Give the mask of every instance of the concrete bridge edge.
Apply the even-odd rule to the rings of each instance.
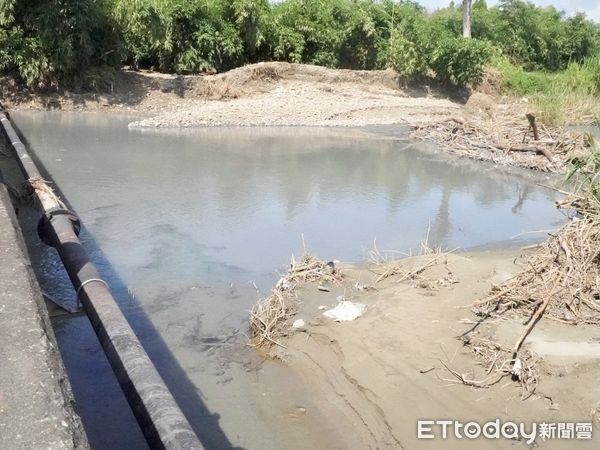
[[[71,387],[59,351],[43,297],[28,256],[25,244],[7,188],[0,178],[0,448],[23,449],[49,448],[56,449],[88,449],[89,445],[80,418],[77,414]]]

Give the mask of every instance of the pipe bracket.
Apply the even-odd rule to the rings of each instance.
[[[79,286],[76,291],[77,299],[77,307],[79,308],[82,306],[81,301],[80,293],[83,288],[88,284],[93,282],[97,282],[103,284],[110,291],[110,287],[108,283],[104,280],[100,278],[91,278],[82,282]]]

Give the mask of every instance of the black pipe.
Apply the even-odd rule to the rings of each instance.
[[[78,238],[79,222],[75,213],[69,211],[61,200],[49,190],[41,188],[36,183],[42,182],[42,176],[17,134],[9,118],[0,105],[0,122],[24,173],[44,213],[37,228],[42,240],[56,249],[87,314],[150,448],[174,450],[203,449],[202,445],[119,308],[109,289],[108,285],[101,277]]]

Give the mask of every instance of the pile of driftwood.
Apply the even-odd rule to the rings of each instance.
[[[537,358],[522,345],[541,317],[567,324],[600,324],[600,219],[599,206],[593,197],[572,196],[559,205],[578,212],[567,225],[549,237],[528,260],[526,268],[501,286],[494,287],[487,297],[477,301],[471,305],[473,312],[480,317],[480,323],[503,318],[508,313],[523,316],[524,327],[518,339],[511,348],[481,339],[476,332],[476,326],[461,336],[465,345],[475,353],[482,365],[487,366],[490,377],[480,381],[465,380],[476,386],[483,387],[494,383],[504,376],[511,376],[521,382],[524,396],[532,394],[538,381]]]
[[[338,283],[343,277],[332,262],[327,263],[318,259],[305,251],[304,255],[298,261],[292,256],[290,268],[286,274],[280,278],[275,287],[267,297],[258,301],[251,311],[250,316],[250,326],[251,340],[250,344],[257,347],[269,348],[274,344],[286,348],[278,339],[283,333],[284,325],[296,312],[295,301],[298,286],[302,283],[310,282],[329,283]]]
[[[529,259],[526,270],[518,274],[506,284],[495,288],[488,297],[473,304],[475,313],[481,316],[500,316],[509,311],[514,311],[531,317],[529,328],[543,314],[550,319],[569,324],[600,324],[600,215],[591,208],[571,220],[565,227],[549,237]],[[585,202],[584,198],[577,198],[578,203]]]
[[[465,119],[456,117],[439,122],[415,127],[412,132],[411,136],[419,139],[431,141],[444,146],[452,153],[478,160],[482,160],[504,165],[516,166],[548,172],[563,173],[565,166],[565,162],[588,146],[583,134],[560,127],[549,128],[537,123],[534,115],[528,114],[521,119],[515,118],[501,118],[487,119],[476,117]]]

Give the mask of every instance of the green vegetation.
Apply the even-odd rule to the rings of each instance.
[[[564,70],[555,72],[539,71],[527,71],[511,62],[507,57],[497,56],[492,59],[491,65],[501,73],[504,91],[526,98],[533,103],[538,111],[540,119],[546,124],[559,124],[572,119],[589,122],[600,116],[600,56],[593,56],[585,59],[581,62],[571,62]]]
[[[573,89],[582,95],[598,94],[600,81],[600,55],[600,32],[600,26],[580,15],[568,17],[551,7],[541,8],[520,0],[501,0],[498,6],[488,8],[484,0],[474,0],[471,40],[461,38],[462,8],[453,3],[448,7],[430,14],[411,0],[285,0],[278,2],[257,0],[0,0],[0,72],[12,74],[31,87],[84,86],[97,85],[107,70],[124,65],[167,72],[188,73],[223,71],[248,63],[270,60],[315,64],[336,68],[369,69],[395,68],[407,82],[429,75],[456,87],[479,82],[489,61],[502,73],[505,89],[523,96],[557,94],[562,89]]]
[[[589,155],[575,157],[570,160],[571,169],[567,175],[567,180],[574,178],[577,182],[577,191],[586,194],[588,198],[592,200],[591,204],[592,208],[596,213],[600,212],[600,146],[591,133],[587,133],[586,139],[591,149]],[[597,129],[600,129],[600,124],[597,124]]]
[[[438,77],[456,86],[463,86],[470,82],[477,83],[481,80],[485,66],[492,54],[492,49],[486,42],[472,39],[465,39],[458,37],[454,37],[440,42],[438,46],[433,50],[431,60],[431,66]]]
[[[14,72],[30,86],[56,86],[59,82],[84,78],[88,84],[93,84],[102,67],[118,65],[121,56],[119,39],[106,14],[106,4],[92,0],[0,0],[0,72]]]
[[[542,8],[521,0],[501,0],[496,7],[488,8],[484,0],[475,0],[473,4],[473,23],[472,34],[474,38],[489,41],[499,48],[506,57],[526,70],[539,70],[556,71],[566,68],[570,62],[580,62],[594,54],[598,49],[600,44],[599,26],[588,20],[582,14],[567,18],[553,7]],[[461,9],[450,7],[434,14],[434,18],[441,21],[457,35],[460,31],[462,22]]]

